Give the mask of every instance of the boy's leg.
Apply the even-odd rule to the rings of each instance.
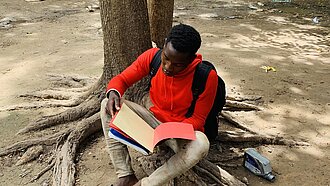
[[[195,131],[196,136],[196,140],[192,141],[186,140],[178,140],[178,152],[174,155],[163,165],[157,169],[149,176],[141,180],[141,186],[156,186],[164,184],[185,172],[191,168],[199,162],[199,160],[206,156],[208,152],[209,148],[209,142],[205,134],[199,131]]]
[[[134,172],[131,166],[131,161],[127,147],[127,146],[118,141],[113,139],[108,136],[109,127],[109,123],[111,119],[110,115],[106,113],[105,109],[108,99],[106,98],[102,101],[101,105],[101,109],[100,113],[102,125],[103,130],[108,152],[110,156],[113,165],[115,169],[116,173],[119,178],[129,178],[130,175],[134,176]],[[135,176],[134,177],[136,180]]]

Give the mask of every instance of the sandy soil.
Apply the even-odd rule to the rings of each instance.
[[[237,118],[260,133],[282,136],[289,139],[305,140],[311,145],[306,147],[296,147],[265,145],[257,147],[258,151],[269,159],[277,179],[275,183],[271,183],[250,173],[241,166],[235,168],[223,167],[241,179],[246,177],[251,185],[321,185],[330,185],[329,171],[330,155],[330,139],[330,75],[329,71],[330,57],[329,3],[317,6],[308,6],[305,1],[294,1],[299,4],[275,4],[268,1],[261,1],[265,5],[252,1],[207,0],[201,1],[180,0],[175,2],[175,21],[193,25],[200,31],[203,41],[200,52],[217,66],[218,71],[226,82],[228,95],[254,95],[262,97],[260,104],[264,109],[258,112],[236,112]],[[22,98],[18,95],[48,89],[57,85],[55,75],[75,76],[96,79],[101,75],[103,64],[103,45],[99,11],[89,12],[85,8],[98,2],[94,0],[80,1],[49,0],[38,2],[28,2],[21,0],[2,0],[0,4],[0,19],[6,18],[11,21],[0,21],[0,83],[1,87],[0,102],[1,148],[17,141],[47,134],[53,130],[29,135],[16,136],[15,133],[36,118],[60,112],[67,108],[48,108],[6,111],[2,109],[20,105],[41,104],[31,99]],[[79,152],[78,161],[77,185],[108,185],[116,179],[110,160],[107,154],[101,132],[87,140]],[[0,185],[49,185],[49,172],[34,183],[27,182],[43,168],[48,157],[43,155],[37,160],[22,166],[14,166],[17,156],[0,158]],[[273,66],[277,72],[265,72],[261,66]],[[317,15],[320,19],[320,23],[313,23],[312,20]]]

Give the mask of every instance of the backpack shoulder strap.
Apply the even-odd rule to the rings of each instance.
[[[149,68],[150,66],[149,76],[150,74],[150,79],[154,77],[158,70],[160,66],[161,62],[161,57],[162,49],[159,49],[154,56],[151,62]]]
[[[204,91],[207,79],[210,72],[213,68],[213,65],[206,61],[202,61],[202,63],[198,64],[195,71],[193,79],[192,87],[193,99],[191,104],[185,116],[187,117],[187,118],[192,116],[193,113],[195,108],[196,102],[200,94]]]

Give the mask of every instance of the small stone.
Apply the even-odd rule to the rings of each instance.
[[[187,7],[178,7],[177,10],[187,10]]]
[[[247,185],[249,185],[249,181],[248,181],[247,177],[243,177],[242,182],[246,184]]]
[[[258,2],[256,3],[260,6],[264,6],[264,4],[260,2]]]
[[[259,8],[251,4],[249,4],[248,7],[253,10],[257,10]]]
[[[90,8],[97,10],[95,9],[100,9],[99,5],[94,4],[90,6],[92,7]]]
[[[88,12],[94,12],[94,8],[93,10],[92,6],[87,6],[86,9]]]
[[[69,42],[65,40],[61,40],[62,43],[66,44],[70,43]]]
[[[201,36],[208,37],[217,37],[217,35],[209,33],[202,33]]]
[[[217,14],[213,13],[205,13],[207,14],[203,14],[197,15],[200,17],[205,19],[212,18],[218,18],[219,16]]]
[[[44,186],[49,186],[49,184],[48,180],[45,180],[44,183],[43,181],[41,185]]]

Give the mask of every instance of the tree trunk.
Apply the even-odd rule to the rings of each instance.
[[[110,79],[122,71],[128,66],[143,52],[151,47],[151,43],[147,8],[146,0],[129,1],[115,0],[101,0],[100,3],[104,45],[104,67],[103,72],[104,84],[107,84]],[[145,84],[146,78],[126,92],[127,97],[134,101],[136,101],[145,94]]]
[[[174,0],[148,0],[148,12],[150,24],[151,40],[156,43],[157,47],[163,47],[165,39],[168,33],[172,26],[173,18]]]

